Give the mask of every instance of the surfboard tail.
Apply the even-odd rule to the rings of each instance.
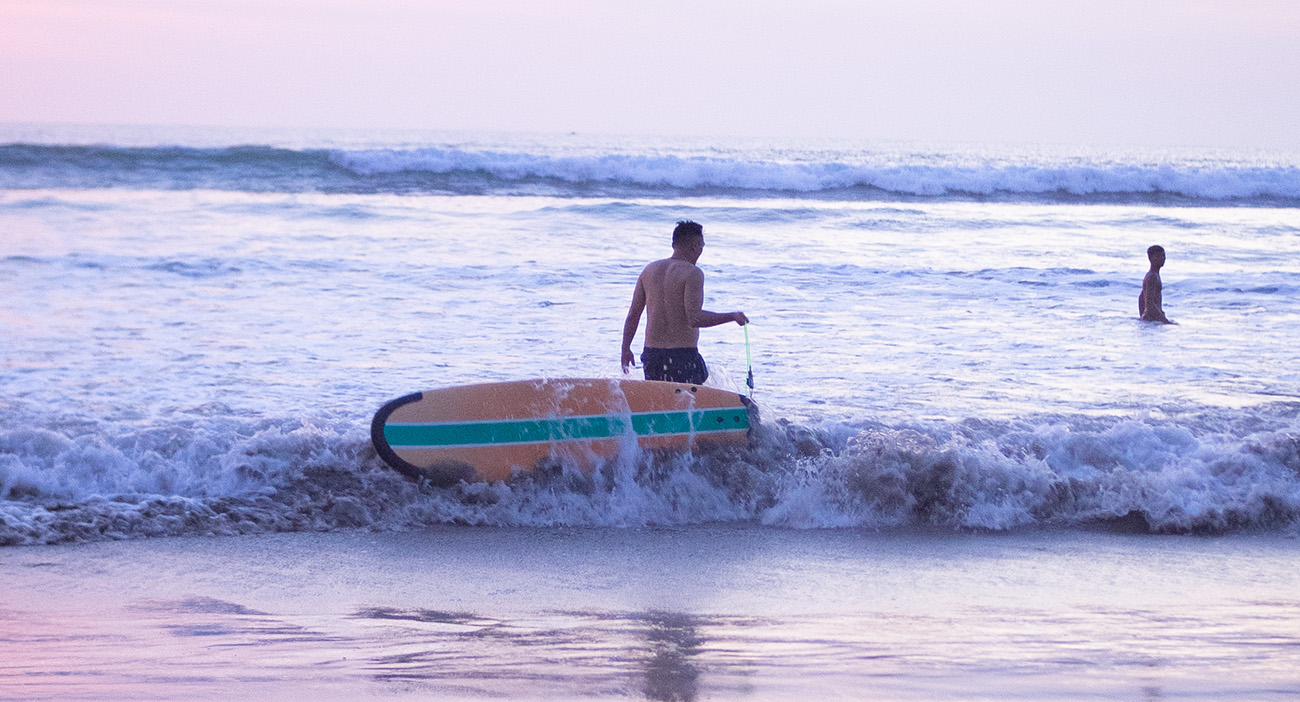
[[[747,417],[749,426],[747,436],[752,437],[756,428],[759,426],[761,419],[759,407],[752,399],[743,395],[738,395],[746,410]]]

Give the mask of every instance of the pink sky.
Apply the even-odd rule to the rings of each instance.
[[[0,121],[253,126],[297,126],[835,137],[971,141],[1230,146],[1300,149],[1300,3],[1284,0],[927,0],[775,2],[568,0],[468,0],[464,2],[382,0],[0,0]]]

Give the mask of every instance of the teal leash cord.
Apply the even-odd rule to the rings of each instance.
[[[744,330],[746,352],[747,368],[748,370],[746,383],[749,389],[749,397],[752,399],[754,391],[754,378],[752,364],[752,359],[750,343],[747,324],[741,326]]]

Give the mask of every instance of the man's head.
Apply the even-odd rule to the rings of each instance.
[[[672,243],[675,255],[685,256],[692,264],[698,259],[704,248],[703,226],[690,220],[678,221],[673,233]]]
[[[1150,263],[1157,268],[1161,267],[1165,262],[1165,251],[1161,245],[1152,245],[1147,249],[1147,253]]]

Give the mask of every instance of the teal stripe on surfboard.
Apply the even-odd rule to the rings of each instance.
[[[389,423],[384,426],[384,438],[393,449],[461,447],[576,441],[615,438],[626,434],[629,420],[635,434],[639,436],[682,435],[744,430],[749,428],[748,416],[744,408],[578,416],[546,419],[504,420],[472,422],[418,423]]]

